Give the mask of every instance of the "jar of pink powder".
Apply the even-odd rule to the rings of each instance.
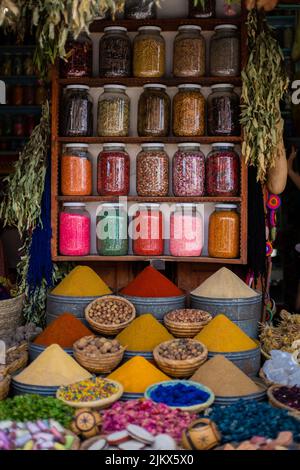
[[[170,254],[173,256],[187,257],[200,256],[203,248],[203,223],[201,214],[197,209],[197,204],[176,204],[174,212],[172,212],[170,220]]]
[[[59,219],[59,250],[61,255],[70,256],[84,256],[90,254],[90,237],[91,227],[90,214],[86,209],[86,205],[83,203],[63,203],[63,210],[60,214]]]

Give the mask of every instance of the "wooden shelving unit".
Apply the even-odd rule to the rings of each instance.
[[[122,142],[126,144],[140,144],[144,142],[162,142],[168,144],[193,141],[209,145],[216,142],[231,142],[237,145],[242,144],[242,136],[232,137],[215,137],[209,136],[186,138],[172,136],[163,138],[147,138],[134,136],[124,137],[95,137],[74,138],[59,136],[59,109],[60,97],[62,88],[69,84],[83,84],[93,88],[102,87],[106,84],[122,84],[128,87],[141,87],[147,83],[161,83],[173,88],[181,83],[196,83],[206,87],[219,83],[231,83],[237,87],[241,87],[241,77],[228,78],[224,77],[204,77],[196,79],[167,77],[158,79],[120,78],[104,78],[98,77],[66,79],[60,79],[58,65],[53,69],[52,84],[52,215],[52,257],[54,261],[75,261],[88,263],[103,262],[111,263],[116,262],[131,262],[148,261],[157,259],[163,261],[177,263],[207,263],[211,265],[221,264],[240,265],[247,264],[247,169],[242,156],[240,193],[240,197],[222,198],[203,197],[181,198],[172,196],[161,198],[143,198],[132,195],[128,197],[128,202],[144,202],[177,203],[181,202],[212,203],[228,202],[239,204],[241,211],[240,242],[240,256],[236,259],[220,259],[205,257],[174,257],[165,255],[157,257],[137,256],[130,255],[113,257],[93,255],[82,257],[68,257],[59,255],[58,248],[58,219],[59,209],[62,203],[67,201],[92,203],[93,202],[118,202],[118,197],[105,197],[96,195],[83,197],[63,196],[59,193],[58,175],[62,145],[69,142],[79,142],[91,144],[102,144],[108,142]],[[196,24],[201,26],[203,30],[213,30],[215,26],[223,24],[233,24],[239,26],[241,37],[241,65],[244,66],[247,56],[247,50],[246,11],[244,10],[240,19],[186,19],[128,20],[118,20],[117,24],[125,27],[130,31],[136,31],[140,26],[149,25],[160,26],[163,31],[176,31],[181,24]],[[115,24],[111,21],[100,20],[94,22],[90,27],[92,33],[101,33],[105,27]]]

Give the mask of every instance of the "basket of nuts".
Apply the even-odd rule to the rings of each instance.
[[[78,363],[90,372],[92,373],[107,374],[113,371],[119,364],[122,361],[125,349],[116,339],[110,339],[102,337],[86,336],[75,342],[73,346],[74,356]]]
[[[200,342],[193,339],[182,338],[164,342],[159,345],[154,349],[153,354],[155,361],[160,369],[169,376],[177,378],[188,378],[198,369],[200,365],[206,361],[208,353],[206,346]]]
[[[85,310],[85,318],[92,328],[92,329],[98,333],[109,336],[115,336],[130,324],[134,319],[136,315],[136,311],[134,305],[126,299],[122,297],[109,295],[101,297],[95,300],[88,305]]]
[[[164,316],[164,323],[166,327],[174,337],[182,337],[193,338],[211,321],[212,317],[209,313],[201,310],[193,309],[177,309],[179,310],[174,310],[168,313]]]

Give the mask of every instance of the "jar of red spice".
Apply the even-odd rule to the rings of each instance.
[[[238,195],[239,191],[240,171],[240,157],[234,150],[234,144],[230,143],[216,143],[212,145],[212,151],[208,154],[206,162],[206,192],[208,196],[220,196],[229,197]]]
[[[197,208],[196,204],[176,204],[175,211],[171,214],[170,223],[170,254],[173,256],[200,256],[203,248],[203,228],[202,217]]]
[[[66,45],[65,49],[68,56],[67,61],[61,61],[61,73],[62,77],[66,78],[71,77],[77,77],[92,76],[92,57],[93,53],[92,48],[92,41],[87,34],[84,32],[79,35],[77,39],[75,40],[72,35],[69,35]]]
[[[78,196],[80,195],[87,196],[92,194],[92,166],[91,157],[88,151],[88,144],[75,143],[65,145],[65,150],[61,159],[61,189],[62,195]]]
[[[173,168],[172,175],[173,173],[173,191],[174,195],[180,197],[199,196],[203,196],[205,191],[205,157],[200,148],[200,144],[196,143],[182,143],[178,145],[178,150],[174,155],[172,164]]]
[[[237,212],[237,206],[233,204],[218,204],[215,206],[215,210],[211,215],[209,220],[208,251],[210,257],[228,259],[237,258],[239,255],[240,239],[240,218]]]
[[[18,84],[14,86],[12,92],[12,104],[18,106],[22,105],[23,103],[23,87],[19,84]]]
[[[134,255],[149,256],[157,256],[162,255],[164,251],[163,230],[163,217],[159,204],[140,204],[132,222],[132,247]]]
[[[125,196],[129,194],[130,188],[130,158],[125,149],[125,145],[121,143],[109,143],[103,145],[103,149],[98,156],[97,171],[97,190],[99,195],[104,195]]]
[[[86,209],[86,205],[83,203],[64,203],[63,210],[60,214],[59,221],[59,251],[61,255],[70,256],[84,256],[90,254],[90,238],[91,224],[89,212]]]

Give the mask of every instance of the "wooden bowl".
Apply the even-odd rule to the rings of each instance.
[[[75,402],[66,400],[60,396],[60,393],[64,387],[59,387],[56,393],[56,398],[68,405],[74,408],[80,408],[101,409],[106,408],[111,405],[116,401],[120,399],[123,393],[123,385],[118,382],[113,380],[107,379],[103,379],[117,386],[118,388],[117,392],[108,398],[100,399],[93,401],[87,402],[81,401],[83,402]]]
[[[96,357],[91,357],[87,355],[81,350],[79,350],[77,346],[77,341],[73,344],[74,357],[80,365],[86,369],[90,372],[98,374],[108,374],[111,372],[119,365],[123,358],[126,347],[121,346],[120,350],[114,353],[100,354]]]
[[[168,359],[161,356],[159,352],[161,345],[166,345],[176,340],[177,339],[164,342],[159,345],[154,349],[153,354],[155,361],[160,369],[169,376],[177,378],[184,378],[191,377],[194,373],[207,359],[208,351],[205,345],[193,339],[189,339],[190,342],[201,344],[202,348],[202,353],[198,356],[194,358],[190,359],[182,360],[178,360]]]
[[[92,302],[86,307],[85,312],[85,316],[86,320],[92,328],[95,331],[105,336],[115,336],[128,326],[134,319],[136,315],[136,311],[134,305],[129,301],[123,297],[115,296],[109,295],[111,296],[104,296],[97,299]],[[130,307],[132,312],[130,318],[126,322],[119,324],[113,325],[109,325],[101,323],[95,321],[90,317],[90,313],[91,307],[95,304],[106,303],[110,301],[121,304],[125,304]]]
[[[212,317],[208,312],[201,311],[196,309],[184,309],[193,312],[201,312],[207,314],[207,319],[200,322],[188,322],[184,323],[182,322],[178,322],[169,319],[170,314],[179,311],[181,310],[174,311],[167,313],[164,317],[164,323],[166,327],[169,331],[174,337],[183,338],[193,338],[211,321]]]
[[[274,384],[267,390],[267,394],[270,404],[277,408],[288,410],[288,411],[293,412],[293,414],[299,417],[300,417],[300,411],[294,408],[284,404],[279,401],[275,398],[273,394],[274,390],[284,387],[288,387],[283,385]]]

